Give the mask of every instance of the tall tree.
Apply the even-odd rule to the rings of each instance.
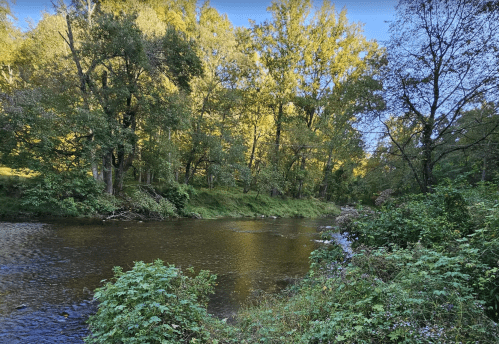
[[[190,128],[183,136],[183,157],[185,168],[184,183],[189,184],[198,170],[204,167],[209,187],[213,184],[213,178],[224,184],[233,184],[236,170],[241,170],[245,147],[241,143],[241,139],[236,131],[238,114],[241,103],[237,83],[243,72],[245,56],[237,48],[237,43],[234,29],[226,15],[220,14],[206,2],[201,8],[197,30],[198,41],[200,46],[200,53],[205,72],[203,76],[193,81],[192,108],[193,115]]]
[[[473,142],[460,143],[462,128],[456,131],[454,126],[464,112],[472,109],[484,99],[491,101],[497,101],[497,50],[499,46],[499,11],[487,8],[488,0],[400,0],[397,9],[397,19],[390,27],[391,36],[388,46],[388,67],[384,76],[388,109],[380,118],[388,136],[397,147],[402,157],[409,165],[422,192],[429,192],[434,181],[433,169],[440,160],[451,152],[468,148],[485,138],[497,128],[497,124],[490,124],[487,131]],[[389,122],[392,117],[399,117],[410,131],[407,135],[397,136]]]
[[[295,103],[300,109],[300,119],[311,137],[317,136],[319,127],[328,128],[328,120],[334,120],[339,129],[344,127],[340,122],[355,120],[352,108],[348,109],[348,105],[353,105],[352,99],[347,100],[343,95],[342,103],[333,101],[344,93],[345,83],[353,84],[362,77],[366,77],[371,70],[370,60],[380,57],[380,51],[375,41],[367,41],[362,34],[362,25],[355,23],[349,23],[347,19],[347,11],[336,12],[335,7],[329,1],[325,0],[305,29],[307,33],[307,38],[298,70],[301,76]],[[299,151],[300,155],[300,170],[305,171],[306,160],[312,150],[302,146]],[[300,197],[304,179],[300,178],[298,182],[297,196]],[[326,145],[330,148],[331,140],[325,139]],[[342,120],[340,116],[348,116]],[[342,131],[338,129],[337,134]]]
[[[281,162],[280,153],[283,127],[287,119],[286,107],[294,99],[300,76],[297,72],[303,49],[306,45],[306,35],[303,29],[306,27],[306,22],[311,10],[311,2],[307,0],[273,0],[268,9],[272,14],[272,20],[253,26],[253,35],[257,49],[260,55],[261,62],[271,78],[273,85],[271,92],[273,99],[269,105],[274,117],[274,128],[275,132],[272,164],[275,171],[279,171]],[[271,194],[276,195],[278,191],[274,188]]]
[[[0,75],[0,89],[5,90],[12,89],[15,80],[14,69],[15,52],[21,41],[21,35],[19,30],[15,28],[11,20],[12,14],[8,2],[4,0],[0,0]]]
[[[100,108],[107,124],[101,134],[103,144],[105,179],[107,191],[111,192],[111,170],[114,166],[114,192],[120,191],[123,186],[124,173],[131,166],[136,154],[137,142],[136,132],[139,119],[150,111],[165,111],[165,105],[160,97],[147,97],[150,93],[158,95],[153,89],[153,85],[158,84],[158,75],[164,75],[175,85],[186,91],[190,90],[189,81],[191,77],[201,73],[201,63],[192,48],[192,42],[183,38],[173,29],[168,30],[164,36],[147,40],[135,23],[136,15],[123,15],[117,16],[101,12],[96,18],[90,32],[90,40],[83,44],[80,56],[74,44],[70,21],[68,18],[67,42],[72,52],[74,61],[78,68],[82,93],[87,97],[89,90]],[[81,63],[84,60],[88,61],[86,71],[82,70]]]
[[[190,78],[202,74],[202,67],[193,41],[173,28],[146,33],[139,28],[136,13],[116,15],[102,11],[95,3],[88,1],[70,8],[68,15],[46,16],[27,37],[20,49],[17,63],[22,67],[24,87],[5,99],[5,115],[0,118],[2,146],[2,160],[38,170],[57,170],[74,168],[77,163],[79,169],[88,168],[89,162],[101,157],[107,193],[120,192],[123,186],[124,175],[138,157],[139,145],[138,133],[155,126],[164,133],[167,128],[174,129],[185,121],[181,118],[189,113],[178,107],[187,107],[188,101],[178,101],[190,92]]]

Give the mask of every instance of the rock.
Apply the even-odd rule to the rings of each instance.
[[[192,212],[190,215],[191,218],[196,219],[202,219],[202,216],[198,213]]]
[[[333,243],[333,241],[331,240],[314,240],[314,242],[326,244],[327,245]]]
[[[382,191],[377,198],[376,197],[375,204],[376,206],[380,206],[393,198],[391,196],[394,192],[395,191],[391,189],[387,189],[383,191]]]

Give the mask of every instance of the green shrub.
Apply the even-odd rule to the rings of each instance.
[[[471,217],[464,195],[467,189],[449,185],[436,187],[435,193],[423,195],[411,195],[395,202],[389,202],[378,211],[374,217],[360,218],[349,230],[353,236],[358,237],[357,243],[373,246],[384,246],[390,244],[406,247],[408,243],[419,242],[427,246],[445,242],[462,237],[472,232]]]
[[[499,321],[499,242],[499,210],[498,199],[499,193],[496,185],[488,183],[483,183],[475,187],[459,187],[449,184],[437,187],[433,194],[411,196],[397,203],[392,203],[378,211],[374,216],[359,218],[350,229],[352,236],[359,236],[354,245],[368,245],[376,247],[395,244],[404,247],[411,243],[418,242],[427,247],[446,252],[448,256],[457,257],[467,266],[466,273],[470,276],[468,284],[484,303],[486,312],[494,321]]]
[[[152,186],[136,186],[134,187],[130,187],[126,192],[126,206],[128,210],[139,214],[143,214],[150,218],[164,219],[170,217],[177,217],[177,207],[167,199],[156,193],[156,192]]]
[[[172,266],[164,266],[162,260],[157,260],[153,263],[147,264],[137,261],[131,271],[125,272],[119,267],[115,267],[113,282],[108,282],[104,287],[97,289],[94,297],[99,303],[97,314],[90,317],[89,322],[92,334],[85,339],[86,343],[172,343],[205,342],[210,335],[203,325],[203,321],[207,318],[206,307],[208,294],[213,293],[216,276],[210,275],[208,271],[202,271],[196,276],[191,278],[183,274],[181,270]]]
[[[496,321],[499,321],[499,204],[488,207],[483,204],[486,202],[480,202],[473,207],[474,212],[482,214],[480,226],[474,233],[468,236],[465,243],[470,247],[475,249],[475,254],[480,263],[484,265],[480,268],[468,263],[472,280],[476,282],[474,286],[478,291],[481,299],[486,300],[487,310],[487,314]],[[487,213],[482,213],[484,208]]]
[[[35,177],[24,184],[21,201],[22,206],[27,210],[39,214],[45,215],[76,216],[92,214],[101,210],[101,205],[99,198],[102,192],[102,186],[84,172],[65,172],[63,173],[49,173]]]
[[[171,184],[166,184],[156,188],[159,194],[165,198],[170,202],[174,204],[179,214],[183,214],[185,207],[190,199],[188,189],[190,187],[184,184],[173,183],[169,183]]]
[[[342,266],[321,280],[323,292],[328,294],[328,301],[322,307],[325,311],[319,312],[301,338],[305,342],[384,343],[425,343],[466,342],[497,343],[497,326],[483,313],[483,302],[477,300],[468,282],[470,276],[466,272],[460,256],[453,257],[436,251],[425,248],[420,245],[406,249],[392,248],[390,252],[384,249],[373,250],[366,248],[359,250],[349,266]]]
[[[405,249],[394,247],[390,249],[380,248],[359,247],[349,262],[342,260],[344,256],[335,248],[324,248],[314,252],[313,258],[320,263],[314,266],[311,276],[305,280],[288,295],[264,299],[259,307],[246,309],[241,312],[237,325],[241,329],[238,340],[242,343],[404,343],[448,343],[461,342],[498,343],[498,326],[484,314],[483,302],[479,301],[469,283],[471,277],[463,260],[471,254],[464,248],[463,256],[454,256],[426,248],[419,244]]]

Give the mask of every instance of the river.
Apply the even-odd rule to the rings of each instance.
[[[182,268],[194,267],[196,271],[203,269],[218,275],[216,291],[210,300],[208,308],[209,313],[221,318],[233,316],[241,305],[253,300],[263,293],[276,293],[294,280],[305,275],[309,266],[308,257],[316,247],[317,227],[331,223],[330,219],[267,219],[243,219],[199,220],[183,219],[159,222],[132,222],[81,220],[50,221],[46,224],[34,223],[0,223],[0,343],[81,343],[88,332],[85,322],[89,315],[95,312],[96,307],[92,300],[92,291],[102,285],[102,280],[112,278],[112,266],[121,266],[126,270],[130,269],[135,261],[152,262],[158,258]]]

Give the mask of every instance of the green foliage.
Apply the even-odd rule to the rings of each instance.
[[[283,194],[286,189],[286,181],[283,175],[279,171],[271,167],[261,170],[257,176],[257,192],[258,190],[257,198],[259,194],[269,194],[273,189],[279,194]]]
[[[434,193],[423,195],[409,195],[396,202],[389,203],[376,213],[374,217],[364,221],[360,219],[350,231],[353,235],[359,238],[359,243],[375,246],[383,246],[391,243],[402,246],[419,241],[425,245],[444,242],[453,239],[459,238],[471,232],[470,223],[471,217],[464,198],[465,189],[454,185],[437,186]]]
[[[127,188],[125,197],[125,207],[131,212],[145,215],[149,218],[164,219],[170,217],[174,217],[178,216],[176,207],[171,201],[163,197],[157,193],[152,186],[136,186]]]
[[[313,198],[307,199],[287,199],[279,197],[271,197],[266,194],[261,194],[256,197],[257,193],[253,191],[244,194],[240,188],[228,188],[225,190],[220,190],[216,189],[212,190],[204,189],[199,190],[195,195],[191,195],[191,198],[186,208],[186,213],[198,213],[204,218],[231,217],[241,217],[245,216],[250,217],[265,215],[266,216],[293,217],[318,217],[326,215],[338,214],[338,209],[333,203],[323,202]]]
[[[388,343],[393,341],[406,343],[457,342],[463,341],[496,342],[497,330],[491,320],[487,318],[483,312],[483,304],[475,299],[473,292],[468,283],[469,278],[462,260],[465,255],[454,257],[416,245],[407,249],[392,248],[390,252],[383,248],[375,250],[363,247],[359,249],[348,266],[341,267],[329,272],[330,277],[324,280],[324,286],[331,292],[332,300],[328,300],[335,310],[329,309],[324,318],[316,320],[305,337],[310,340],[330,340],[334,339],[348,343]]]
[[[183,214],[185,208],[190,198],[187,190],[189,187],[188,185],[175,183],[171,183],[163,185],[155,188],[159,194],[165,198],[175,206],[179,214]]]
[[[103,213],[111,211],[115,209],[114,205],[108,200],[102,199],[102,186],[98,183],[90,176],[83,172],[66,172],[62,173],[49,173],[35,177],[24,184],[22,193],[21,204],[27,211],[42,215],[73,216],[80,216],[92,214],[99,212]]]
[[[448,255],[460,260],[466,267],[466,273],[470,275],[469,284],[475,294],[486,303],[486,313],[495,320],[499,320],[499,280],[497,263],[499,259],[499,227],[497,201],[499,195],[496,185],[484,183],[474,188],[462,187],[451,184],[436,187],[433,194],[410,196],[401,201],[392,203],[384,207],[372,217],[360,218],[348,229],[353,237],[358,239],[354,245],[367,245],[376,247],[394,245],[405,247],[416,242],[428,248],[432,248],[444,252]]]
[[[20,203],[20,198],[22,191],[23,184],[18,176],[0,176],[0,217],[13,217],[17,216],[22,212],[23,208]]]
[[[173,266],[164,266],[162,260],[157,260],[153,263],[136,262],[132,270],[124,273],[120,266],[114,268],[114,277],[112,282],[107,282],[104,287],[97,289],[94,297],[99,303],[99,308],[96,314],[90,317],[89,322],[92,334],[85,339],[85,343],[186,343],[203,342],[208,339],[209,335],[202,322],[207,318],[206,307],[209,294],[213,293],[216,276],[211,274],[207,271],[202,271],[196,276],[191,278],[185,275],[180,269]],[[193,273],[191,268],[188,272]]]
[[[249,308],[241,312],[236,325],[240,328],[239,339],[241,343],[334,343],[423,343],[466,342],[497,343],[498,328],[483,312],[483,302],[477,301],[468,282],[470,277],[462,260],[468,251],[459,256],[452,256],[416,245],[406,249],[394,247],[390,250],[360,247],[349,262],[341,261],[342,253],[340,247],[321,249],[313,254],[313,259],[321,261],[311,271],[311,275],[286,295],[264,299],[257,308]]]

